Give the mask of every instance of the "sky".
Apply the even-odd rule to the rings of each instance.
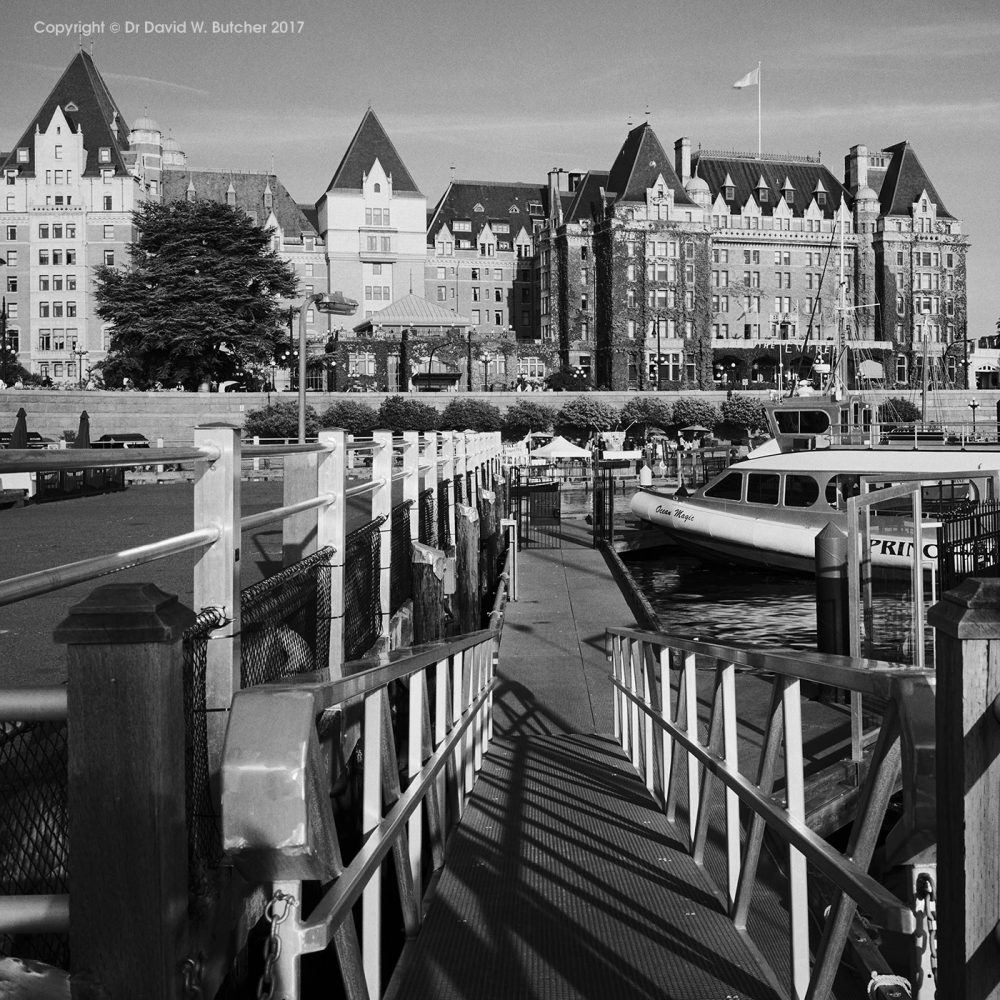
[[[590,0],[366,0],[362,3],[324,0],[198,0],[41,0],[31,3],[7,1],[0,16],[0,149],[10,149],[84,40],[128,122],[146,113],[179,142],[192,169],[274,170],[297,201],[311,204],[321,196],[368,105],[374,108],[431,208],[442,195],[452,174],[461,179],[543,182],[550,168],[608,170],[629,128],[647,116],[668,153],[683,134],[696,149],[757,150],[757,90],[731,87],[760,61],[763,151],[820,155],[828,168],[842,178],[844,156],[855,143],[877,150],[908,139],[952,215],[961,219],[970,242],[968,292],[969,336],[993,333],[1000,312],[1000,8],[994,0],[843,0],[836,4],[799,0],[622,0],[600,4]]]

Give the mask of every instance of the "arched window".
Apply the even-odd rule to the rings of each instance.
[[[376,182],[373,187],[373,189],[374,193],[380,193],[381,189],[380,183]]]

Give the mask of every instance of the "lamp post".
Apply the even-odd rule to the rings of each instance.
[[[298,440],[300,444],[306,441],[306,365],[307,358],[307,315],[309,307],[314,305],[318,311],[329,314],[350,315],[356,311],[358,304],[355,300],[347,299],[341,292],[336,292],[331,295],[324,293],[313,293],[305,298],[300,308],[299,323],[298,366]]]
[[[84,385],[83,372],[83,365],[84,359],[88,356],[89,352],[85,349],[77,347],[77,348],[72,349],[70,353],[74,355],[78,360],[78,386],[82,389]]]
[[[494,360],[494,356],[490,351],[480,353],[479,358],[482,362],[484,366],[484,377],[483,390],[487,392],[488,380],[488,371],[490,363]]]
[[[0,379],[6,387],[8,370],[7,320],[7,313],[6,298],[3,296],[2,305],[0,308],[0,360]]]
[[[972,431],[973,438],[976,438],[976,412],[980,404],[977,399],[972,399],[968,404],[968,405],[972,412],[972,420],[973,424]]]

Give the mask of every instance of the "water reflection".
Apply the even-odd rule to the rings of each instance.
[[[811,650],[816,649],[815,590],[812,578],[708,563],[695,557],[661,550],[656,555],[628,556],[626,562],[639,588],[653,606],[665,630],[698,639],[739,642]]]

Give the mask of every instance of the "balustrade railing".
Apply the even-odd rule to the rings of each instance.
[[[655,633],[610,628],[607,647],[613,674],[615,735],[668,816],[685,830],[692,855],[708,871],[734,924],[757,953],[780,995],[796,998],[828,996],[858,909],[869,924],[910,939],[909,974],[915,997],[932,998],[934,986],[927,929],[915,910],[920,879],[936,880],[934,857],[935,798],[933,759],[935,678],[933,672],[838,656],[740,649]],[[857,813],[844,851],[836,849],[807,823],[802,682],[845,689],[866,696],[867,704],[883,706],[879,737],[858,795]],[[738,732],[744,713],[737,674],[749,668],[770,681],[771,695],[755,761],[742,761]],[[904,899],[890,892],[869,871],[890,801],[901,782],[906,812],[890,839],[889,860],[906,871]],[[753,902],[770,892],[774,905],[787,905],[786,954],[775,951],[774,934],[754,934]],[[778,866],[785,876],[773,885],[774,872],[765,864],[765,831],[783,847]],[[875,976],[890,977],[893,971],[874,948],[866,948],[863,959]],[[811,951],[810,922],[818,921],[822,930]],[[825,896],[817,909],[817,892]]]

